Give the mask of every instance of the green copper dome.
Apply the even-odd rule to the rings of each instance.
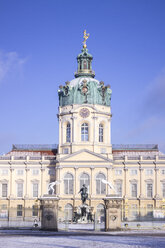
[[[94,79],[95,74],[92,70],[91,63],[93,58],[91,54],[89,54],[87,48],[83,46],[82,52],[77,57],[78,65],[78,69],[76,73],[75,74],[75,79],[71,80],[72,81],[67,81],[65,86],[59,86],[58,94],[59,96],[59,105],[62,106],[70,105],[75,104],[96,104],[110,106],[112,90],[111,90],[109,85],[107,86],[104,85],[104,82],[99,82],[98,80]]]

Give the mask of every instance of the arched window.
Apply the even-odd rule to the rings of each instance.
[[[65,219],[68,220],[72,220],[73,216],[73,208],[71,204],[66,204],[64,209],[65,213]]]
[[[88,61],[84,60],[83,65],[83,69],[87,69],[87,62]]]
[[[103,124],[99,124],[99,142],[103,142]]]
[[[96,194],[105,194],[106,192],[106,184],[105,184],[101,181],[104,179],[105,181],[105,175],[103,173],[99,173],[96,178]]]
[[[66,142],[70,142],[71,140],[71,128],[70,123],[67,123],[66,130]]]
[[[80,71],[82,68],[82,61],[80,61]]]
[[[88,124],[87,123],[83,123],[81,126],[81,141],[88,141]]]
[[[90,70],[91,69],[90,66],[90,61],[88,61],[88,69]]]
[[[64,194],[73,194],[73,175],[69,173],[67,173],[64,178]]]
[[[99,222],[100,223],[106,222],[105,221],[105,209],[103,204],[99,204],[97,207],[96,215],[97,219]]]
[[[89,189],[90,181],[89,175],[86,173],[82,173],[80,177],[80,189],[83,185],[84,183],[85,185],[88,189],[88,193],[89,193]]]

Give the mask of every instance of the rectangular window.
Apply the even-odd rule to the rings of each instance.
[[[17,183],[17,197],[23,197],[23,183]]]
[[[24,173],[25,172],[21,169],[18,169],[17,171],[17,175],[23,175]]]
[[[38,205],[33,205],[32,208],[32,216],[38,216]]]
[[[135,219],[138,217],[138,213],[137,204],[132,204],[131,207],[131,216],[134,220]]]
[[[152,197],[153,195],[153,185],[150,183],[148,183],[147,186],[147,197]]]
[[[68,148],[64,148],[63,150],[63,154],[68,154],[69,153],[69,149]]]
[[[122,196],[122,183],[116,183],[115,185],[116,191],[119,196]]]
[[[149,217],[153,217],[153,205],[151,204],[147,204],[147,216]]]
[[[20,216],[18,217],[23,216],[23,206],[21,205],[17,205],[17,216]]]
[[[7,197],[7,190],[8,186],[7,183],[2,183],[2,197]]]
[[[162,195],[164,199],[165,197],[165,183],[163,183],[162,186]]]
[[[38,183],[33,183],[33,197],[38,197]]]
[[[137,184],[136,183],[132,183],[131,186],[131,196],[133,197],[137,197]]]
[[[39,170],[37,169],[33,169],[32,171],[32,175],[39,175]]]
[[[81,127],[81,141],[88,141],[88,124],[87,123],[83,123]]]
[[[2,169],[2,175],[8,175],[8,169]]]
[[[66,142],[70,142],[71,140],[71,127],[69,123],[67,124],[66,133]]]
[[[2,204],[1,207],[2,210],[7,210],[7,204]]]
[[[101,123],[99,126],[99,142],[103,142],[103,125]]]
[[[130,175],[133,176],[137,175],[137,169],[131,169],[130,171]]]
[[[2,204],[0,210],[0,218],[8,218],[8,213],[7,204]]]
[[[122,170],[120,169],[115,169],[115,175],[117,176],[122,175]]]
[[[165,169],[162,169],[161,172],[162,175],[165,175]]]
[[[153,175],[153,169],[146,169],[146,176],[150,176]]]

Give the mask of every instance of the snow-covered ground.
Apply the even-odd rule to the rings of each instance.
[[[116,232],[104,235],[100,234],[96,235],[85,235],[82,233],[78,233],[78,235],[75,233],[63,233],[43,232],[39,231],[7,230],[0,230],[0,248],[43,248],[76,248],[80,247],[85,248],[93,248],[91,247],[100,248],[165,248],[165,232],[159,232],[160,236],[158,236],[158,231],[152,232],[148,232],[144,231],[143,235],[146,236],[140,236],[138,232],[121,232],[121,235],[126,234],[126,236],[115,236],[120,234]],[[136,234],[139,236],[131,236]],[[150,235],[153,234],[154,236]]]

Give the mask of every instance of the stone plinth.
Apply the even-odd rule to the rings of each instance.
[[[46,230],[51,230],[58,231],[58,225],[57,227],[58,217],[58,202],[59,198],[57,196],[53,195],[44,195],[41,199],[40,197],[41,211],[41,229]]]
[[[114,195],[110,195],[105,198],[104,199],[106,215],[105,227],[105,231],[118,230],[122,229],[121,228],[121,208],[122,198]]]

